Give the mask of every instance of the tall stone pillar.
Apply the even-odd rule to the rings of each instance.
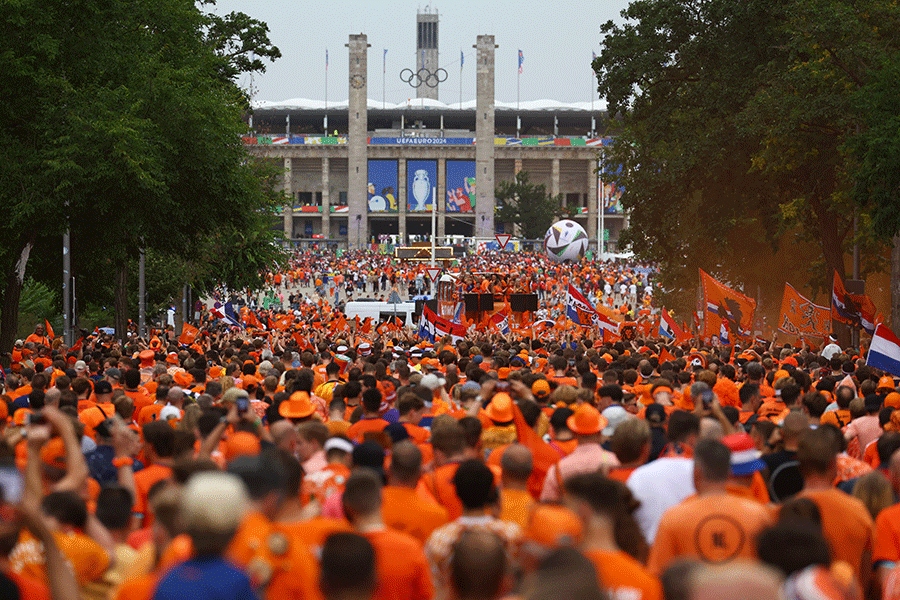
[[[437,213],[436,234],[438,239],[437,244],[439,245],[444,243],[443,239],[446,234],[446,158],[439,158],[437,162],[437,176],[436,189]]]
[[[367,36],[363,34],[349,35],[349,79],[348,134],[348,244],[351,249],[365,248],[368,237],[367,202],[367,61]]]
[[[321,208],[322,222],[322,235],[326,240],[330,238],[331,234],[330,229],[330,159],[324,156],[321,160],[321,182],[322,204]]]
[[[405,158],[398,158],[398,188],[397,192],[398,212],[398,221],[399,245],[404,246],[407,244],[407,225],[406,221],[407,215],[407,166]]]
[[[553,158],[551,161],[551,186],[550,194],[555,197],[560,194],[560,158]],[[563,205],[565,205],[565,201],[563,198]]]
[[[294,202],[292,168],[292,159],[289,157],[284,157],[284,192],[288,200],[283,209],[283,229],[285,238],[289,241],[293,239],[293,206]]]
[[[586,176],[587,178],[587,216],[588,214],[587,231],[588,237],[591,243],[596,243],[598,232],[598,189],[597,160],[586,160],[587,168]]]
[[[495,102],[495,50],[498,46],[494,42],[494,35],[481,35],[477,37],[476,70],[476,210],[475,230],[477,238],[492,239],[494,235],[495,179],[494,166]]]

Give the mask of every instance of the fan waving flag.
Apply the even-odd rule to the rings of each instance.
[[[45,332],[47,337],[51,340],[55,339],[55,333],[49,321],[50,320],[45,319]]]
[[[659,336],[675,342],[677,345],[683,341],[689,339],[690,335],[684,332],[664,306],[660,314],[659,329]]]
[[[756,304],[755,300],[723,284],[701,269],[700,276],[703,297],[704,321],[704,337],[711,338],[717,336],[725,343],[730,343],[730,334],[745,337],[750,336]]]
[[[423,310],[420,320],[418,332],[418,336],[427,340],[433,343],[446,335],[450,335],[454,344],[466,336],[466,328],[460,324],[456,324],[445,318],[438,316],[436,313],[426,306]]]
[[[500,311],[491,316],[490,322],[492,327],[498,330],[501,334],[506,335],[510,334],[509,318],[508,320],[509,313],[506,311]]]
[[[800,294],[791,284],[786,283],[781,308],[781,315],[779,323],[779,330],[790,335],[801,336],[805,335],[819,337],[826,337],[831,332],[831,311],[828,307],[818,306]]]
[[[523,73],[523,69],[524,59],[523,52],[520,48],[520,50],[518,50],[518,73],[521,74]]]
[[[566,302],[566,317],[578,325],[584,327],[588,327],[595,326],[606,332],[618,334],[619,328],[619,324],[602,314],[598,313],[588,299],[576,288],[571,284],[569,284]]]
[[[182,334],[178,338],[179,343],[185,346],[190,346],[195,340],[199,334],[199,329],[196,327],[187,323],[183,324]]]
[[[873,367],[882,370],[895,376],[900,376],[900,340],[889,328],[882,324],[878,324],[874,331],[866,361],[867,366]]]

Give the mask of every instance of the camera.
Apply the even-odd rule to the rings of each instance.
[[[249,410],[249,406],[250,402],[248,397],[241,397],[236,399],[236,404],[237,410],[239,414],[244,414]]]
[[[42,425],[47,424],[46,417],[39,411],[35,411],[27,415],[27,424],[32,425]]]
[[[510,386],[508,381],[498,381],[496,385],[496,389],[497,391],[501,391],[503,392],[508,391]]]
[[[713,400],[713,392],[710,390],[706,390],[702,392],[701,397],[704,409],[708,409],[711,407]]]

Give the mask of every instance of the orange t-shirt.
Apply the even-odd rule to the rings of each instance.
[[[853,567],[858,581],[867,582],[869,575],[868,571],[863,578],[863,566],[868,570],[868,565],[863,565],[864,559],[870,558],[873,550],[875,528],[870,514],[861,501],[837,489],[802,491],[798,496],[812,499],[818,506],[821,514],[823,534],[831,547],[833,559],[845,561]]]
[[[661,518],[656,537],[650,551],[648,570],[654,574],[661,574],[673,560],[682,557],[692,557],[710,563],[720,564],[743,558],[752,559],[756,557],[754,541],[758,533],[772,523],[772,516],[766,508],[757,502],[729,494],[694,495],[666,511]]]
[[[900,504],[895,504],[882,510],[878,515],[875,522],[876,530],[873,557],[873,562],[886,561],[894,563],[900,562]]]
[[[417,493],[415,489],[395,486],[385,486],[382,491],[382,513],[385,524],[392,528],[412,536],[424,545],[433,531],[449,521],[448,513],[446,509],[437,503],[427,500]]]
[[[383,419],[378,418],[374,419],[361,419],[351,426],[347,432],[348,437],[353,441],[359,443],[363,441],[364,434],[368,432],[382,432],[389,424],[389,422]]]
[[[430,473],[426,473],[419,481],[418,487],[431,496],[439,504],[445,508],[451,521],[459,518],[462,514],[462,504],[456,493],[452,480],[458,467],[458,463],[450,463],[439,467]]]
[[[22,576],[14,572],[9,571],[2,573],[7,577],[15,584],[19,591],[19,597],[23,599],[32,600],[51,600],[51,595],[48,587],[36,579]]]
[[[527,526],[529,516],[531,510],[535,503],[533,496],[526,490],[502,489],[500,497],[500,520],[516,523],[520,527],[524,530]]]
[[[352,528],[346,520],[321,517],[314,517],[306,521],[284,523],[280,522],[276,524],[277,528],[290,538],[307,547],[318,556],[326,540],[331,534],[341,532],[351,532]]]
[[[154,572],[132,579],[125,581],[118,589],[113,600],[152,600],[153,595],[159,582],[159,574]]]
[[[149,509],[148,502],[148,496],[150,488],[157,482],[170,478],[172,474],[172,470],[170,467],[156,464],[152,464],[134,474],[134,478],[136,495],[133,512],[143,514],[142,527],[149,527],[153,521],[153,516]]]
[[[379,531],[367,532],[363,534],[372,544],[375,550],[378,585],[374,598],[378,600],[430,600],[434,595],[434,589],[427,560],[421,543],[410,535],[386,527]]]
[[[430,438],[430,433],[427,429],[411,423],[402,423],[413,442],[418,445],[428,442]]]
[[[74,531],[54,531],[53,535],[58,547],[71,566],[79,586],[97,580],[102,577],[110,563],[110,557],[104,548],[87,535]],[[15,571],[25,576],[46,583],[47,577],[43,544],[25,531],[10,556],[10,561]]]
[[[843,430],[843,428],[851,422],[852,418],[850,411],[847,409],[837,409],[839,410],[825,412],[820,419],[821,424],[831,424]]]
[[[226,556],[240,567],[245,568],[255,587],[266,586],[266,600],[318,600],[321,596],[318,587],[318,565],[308,547],[291,538],[276,524],[271,522],[259,512],[248,512],[229,546]],[[253,565],[268,565],[258,569]],[[283,549],[278,547],[279,543],[286,545]]]
[[[93,439],[96,438],[95,428],[101,423],[107,419],[115,416],[115,406],[111,403],[100,403],[86,410],[81,412],[78,417],[80,422],[84,424],[84,433]]]
[[[142,408],[138,414],[137,421],[138,425],[142,427],[146,424],[153,421],[158,420],[160,414],[165,405],[163,404],[152,404]]]
[[[126,396],[132,399],[134,407],[135,414],[139,415],[141,410],[145,407],[153,404],[156,398],[147,393],[144,389],[139,388],[133,391],[129,390],[124,390]]]
[[[661,582],[652,575],[633,557],[622,551],[597,550],[587,550],[584,555],[593,562],[596,569],[601,587],[607,590],[611,598],[627,598],[631,600],[662,600],[663,596]]]

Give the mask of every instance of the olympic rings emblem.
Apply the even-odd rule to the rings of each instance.
[[[400,79],[412,87],[417,88],[424,84],[429,87],[433,88],[437,87],[439,83],[442,83],[447,80],[448,74],[445,69],[439,68],[433,72],[423,67],[416,71],[408,68],[404,69],[400,72]]]

